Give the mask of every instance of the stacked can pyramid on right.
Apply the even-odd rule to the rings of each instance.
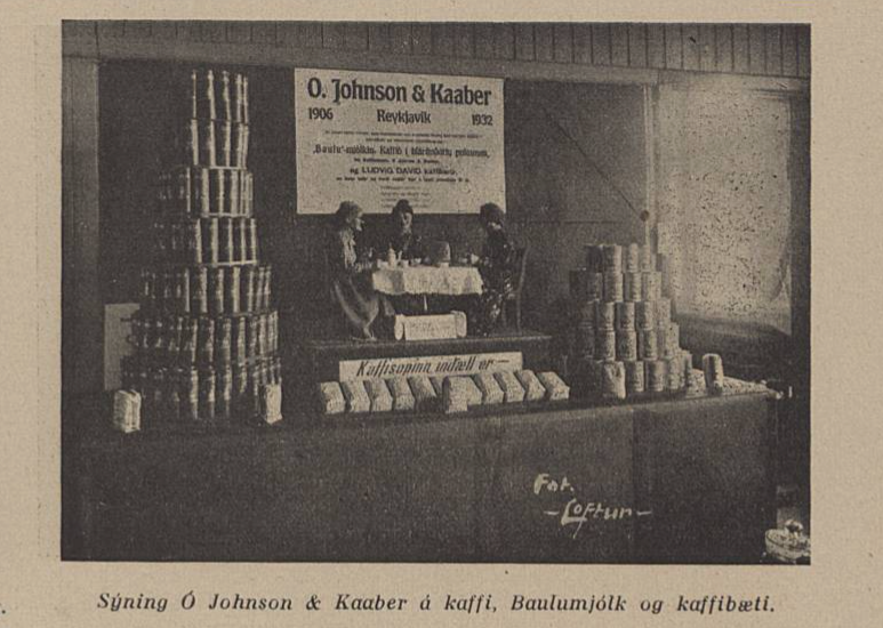
[[[611,244],[587,245],[586,250],[586,268],[571,271],[570,283],[571,295],[574,306],[574,335],[570,356],[575,390],[586,395],[617,399],[670,392],[679,392],[692,385],[692,356],[681,349],[679,342],[679,325],[672,321],[671,299],[662,296],[662,275],[657,266],[657,257],[651,246],[632,244],[625,246]]]

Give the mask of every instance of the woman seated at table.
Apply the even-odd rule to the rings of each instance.
[[[390,217],[390,223],[386,234],[385,241],[381,243],[377,252],[381,259],[385,259],[390,249],[394,251],[397,258],[404,260],[420,260],[425,256],[420,236],[413,232],[414,211],[410,204],[407,200],[403,199],[398,201],[392,210]]]
[[[516,250],[508,236],[505,227],[505,216],[503,210],[495,204],[488,203],[480,207],[479,220],[487,235],[481,256],[470,255],[470,261],[477,266],[482,276],[483,284],[483,291],[471,316],[470,325],[477,335],[487,335],[495,326],[501,314],[504,300],[515,291],[517,282],[517,267]]]
[[[340,204],[334,218],[334,230],[329,242],[328,255],[332,298],[340,308],[354,337],[363,340],[377,340],[371,326],[380,318],[393,316],[395,312],[385,297],[372,289],[371,282],[372,263],[367,255],[358,256],[356,246],[356,234],[362,231],[363,224],[362,211],[358,205],[350,201],[345,201]]]

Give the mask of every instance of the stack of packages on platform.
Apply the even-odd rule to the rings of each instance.
[[[123,362],[123,387],[141,393],[141,414],[147,428],[168,424],[204,423],[214,425],[259,417],[271,423],[281,419],[281,362],[278,356],[278,313],[271,305],[271,267],[259,263],[257,229],[253,208],[253,175],[247,168],[249,137],[249,80],[240,73],[194,71],[186,79],[186,104],[189,116],[176,138],[182,162],[161,174],[158,187],[158,209],[153,224],[154,262],[142,271],[141,307],[132,320],[132,341],[137,350]]]
[[[548,402],[563,401],[569,398],[570,389],[558,375],[551,371],[537,373],[525,370],[486,372],[470,375],[435,376],[423,375],[400,376],[383,379],[350,380],[321,382],[318,386],[319,412],[325,415],[412,411],[454,413],[467,412],[473,408],[534,402]]]
[[[657,267],[657,257],[652,247],[633,244],[624,247],[612,244],[586,246],[586,268],[570,272],[570,286],[573,305],[573,339],[569,361],[575,393],[612,399],[623,399],[648,394],[682,391],[693,386],[692,356],[680,348],[679,325],[671,320],[671,300],[662,296],[662,276]]]

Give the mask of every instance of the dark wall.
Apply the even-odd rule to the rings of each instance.
[[[557,303],[567,295],[567,270],[581,264],[583,244],[600,241],[628,242],[641,236],[637,214],[646,207],[646,193],[642,87],[510,81],[506,85],[505,136],[508,221],[515,241],[531,247],[527,279],[527,323],[537,329],[552,330],[556,323]],[[155,204],[154,184],[161,170],[177,163],[172,131],[182,125],[184,118],[177,108],[187,97],[180,79],[189,75],[190,66],[145,62],[115,62],[102,65],[100,76],[101,285],[105,302],[130,301],[137,295],[139,270],[151,251],[147,234]],[[252,124],[249,167],[255,174],[255,208],[263,260],[275,265],[274,292],[291,342],[309,335],[321,322],[323,244],[329,218],[297,215],[292,68],[224,67],[243,70],[250,76]],[[476,215],[462,216],[418,215],[417,229],[427,237],[450,241],[455,255],[480,249],[482,238]],[[377,228],[384,216],[368,216],[366,234]]]

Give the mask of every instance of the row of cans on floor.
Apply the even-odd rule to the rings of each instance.
[[[199,315],[213,315],[247,313],[269,309],[272,301],[271,285],[272,281],[272,266],[248,266],[208,267],[204,266],[165,271],[146,269],[142,270],[141,306],[149,311]]]
[[[203,120],[221,120],[247,124],[250,118],[249,107],[249,90],[248,77],[242,74],[223,70],[216,71],[211,69],[203,70],[194,69],[190,72],[188,90],[190,117]]]
[[[672,322],[671,299],[661,299],[656,301],[625,302],[585,301],[577,305],[574,314],[574,324],[577,329],[584,330],[591,329],[604,331],[654,329],[660,326],[666,326]]]
[[[650,272],[657,270],[657,258],[652,246],[632,243],[625,246],[614,244],[594,244],[585,246],[586,271],[593,273],[621,273],[625,272],[629,273]]]
[[[635,330],[631,329],[607,330],[596,330],[592,328],[580,328],[575,332],[572,355],[585,359],[630,361],[641,360],[651,360],[675,357],[680,351],[679,325],[675,322],[652,329]]]
[[[671,357],[664,359],[630,361],[620,360],[588,360],[582,363],[582,368],[578,370],[578,388],[583,388],[586,392],[607,398],[622,399],[639,394],[650,393],[676,392],[694,387],[692,372],[692,354],[681,351]]]
[[[662,298],[662,275],[659,271],[643,272],[592,272],[581,268],[570,272],[570,285],[571,297],[578,302],[600,300],[611,302],[624,301],[632,302],[647,301],[655,301]]]
[[[218,422],[227,421],[235,417],[252,417],[261,412],[261,392],[264,386],[282,384],[281,359],[273,358],[247,365],[240,365],[219,369],[184,369],[164,368],[123,370],[123,387],[140,393],[142,398],[141,413],[156,424],[190,423],[199,421]]]
[[[190,221],[178,222],[157,221],[153,226],[155,260],[160,263],[187,264],[254,263],[258,262],[258,241],[256,220],[248,218],[203,218]]]
[[[157,199],[160,212],[194,216],[219,214],[252,216],[254,208],[254,178],[252,173],[246,170],[226,168],[192,167],[186,166],[177,168],[161,174],[157,186]]]
[[[133,316],[131,342],[141,356],[151,359],[158,363],[190,365],[195,364],[224,366],[274,354],[278,351],[278,312],[273,311],[247,316],[211,318],[205,317],[180,317],[157,318],[149,316]]]

